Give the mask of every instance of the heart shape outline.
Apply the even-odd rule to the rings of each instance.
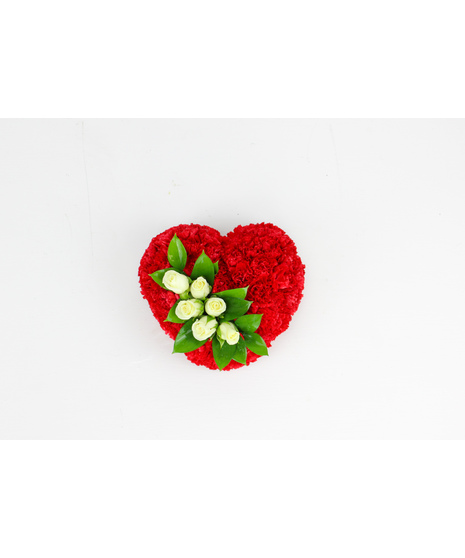
[[[249,312],[264,315],[257,331],[263,338],[267,346],[288,328],[293,315],[297,310],[302,299],[305,280],[305,267],[299,256],[294,242],[283,230],[270,222],[237,227],[223,237],[217,230],[205,225],[179,225],[166,230],[152,239],[141,260],[139,274],[141,294],[148,302],[153,314],[166,334],[174,340],[182,325],[164,321],[170,309],[179,297],[172,292],[162,288],[149,276],[153,272],[170,266],[167,257],[168,246],[175,233],[181,239],[187,251],[186,273],[190,274],[197,258],[203,250],[212,260],[220,262],[212,292],[249,286],[247,300],[254,300]],[[219,370],[213,358],[211,343],[207,343],[196,350],[184,355],[196,365],[202,365],[213,370]],[[247,366],[261,357],[247,350]],[[243,364],[232,361],[223,370],[242,368]]]

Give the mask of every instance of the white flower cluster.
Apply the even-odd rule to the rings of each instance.
[[[203,341],[213,336],[216,331],[218,333],[218,337],[230,345],[234,345],[238,343],[240,336],[238,330],[234,324],[226,321],[218,325],[218,321],[215,318],[221,315],[225,312],[227,307],[226,303],[222,298],[214,296],[207,298],[212,289],[207,280],[203,277],[199,277],[192,282],[189,287],[189,280],[187,276],[173,270],[169,270],[164,274],[163,283],[166,288],[182,296],[182,300],[178,303],[175,312],[176,316],[181,320],[190,320],[188,319],[199,317],[192,325],[192,333],[195,339]]]

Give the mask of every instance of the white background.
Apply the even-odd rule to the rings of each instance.
[[[166,3],[137,0],[109,4],[107,0],[71,2],[21,0],[3,5],[0,21],[1,64],[0,111],[4,116],[199,117],[363,117],[464,117],[465,81],[463,71],[463,4],[457,0],[427,3],[416,0],[394,0],[387,5],[366,0],[324,2],[240,0],[232,6],[211,1]],[[436,556],[464,557],[464,441],[448,442],[302,442],[274,441],[194,442],[146,441],[31,442],[3,441],[0,445],[0,554],[11,558],[81,556],[247,556],[387,557]],[[408,145],[415,157],[402,160],[395,182],[411,170],[403,185],[420,175],[423,182],[433,181],[440,203],[450,208],[444,237],[457,244],[451,198],[459,199],[458,142],[432,135],[425,139],[440,150],[434,155],[452,166],[426,174],[437,165],[425,156],[424,133],[409,134],[420,142]],[[451,341],[452,353],[444,358],[458,357],[453,371],[446,361],[444,388],[430,411],[425,401],[418,422],[451,410],[458,416],[454,374],[460,363],[459,347]],[[459,322],[446,308],[444,319],[425,341],[425,351],[435,351],[427,341],[447,339],[441,327]],[[395,405],[393,396],[383,402],[393,408],[389,420],[401,411],[404,417],[420,406],[411,387],[412,404]],[[30,409],[46,408],[31,395],[14,414],[31,424]],[[0,391],[14,405],[31,383],[30,379]],[[68,388],[69,416],[80,406],[83,419],[87,397]],[[348,168],[342,168],[340,127],[333,122],[339,164],[347,191]],[[2,356],[19,360],[26,350],[6,352],[7,338],[2,336],[0,379],[4,373]],[[12,339],[10,307],[3,303],[0,321],[7,320],[10,344]],[[375,135],[379,146],[390,151],[399,134],[386,144],[381,133]],[[440,279],[454,276],[453,258],[447,261]],[[320,164],[332,166],[327,134],[321,145],[329,157]],[[382,214],[374,189],[369,202]],[[398,379],[391,386],[404,394],[406,386]],[[142,315],[136,311],[124,333],[132,334],[132,322]],[[3,250],[0,262],[10,264],[9,250]],[[75,302],[76,323],[85,310]],[[39,366],[47,353],[35,351]],[[375,145],[358,140],[361,148],[373,149]],[[149,240],[135,240],[136,251]],[[359,154],[360,170],[369,169]],[[397,158],[391,158],[391,181]],[[87,408],[97,415],[95,400]],[[0,277],[4,282],[11,272],[10,267]],[[317,283],[313,265],[312,294]],[[444,412],[445,398],[454,401]],[[154,235],[152,222],[145,234]],[[95,305],[85,309],[95,316]],[[318,136],[312,148],[319,149]]]
[[[22,0],[2,5],[0,41],[1,76],[0,113],[7,117],[227,117],[464,117],[465,81],[463,71],[463,3],[458,0],[425,3],[417,0],[393,0],[388,5],[367,0],[315,2],[299,0],[271,3],[260,0],[240,0],[233,5],[207,0],[171,3],[143,0],[116,3],[103,0],[72,2]],[[464,441],[448,442],[275,442],[195,442],[149,441],[30,442],[4,441],[0,444],[0,554],[10,557],[153,556],[251,556],[386,557],[436,556],[464,557]],[[443,146],[435,155],[452,166],[435,171],[431,178],[442,204],[455,195],[458,143],[432,134],[428,142]],[[398,173],[413,169],[412,179],[419,174],[428,183],[426,167],[435,168],[435,162],[420,156],[421,147],[410,145],[416,160],[404,159]],[[0,353],[0,380],[4,375],[3,358],[19,359],[26,350],[5,352],[12,335],[10,308],[3,303],[0,321],[8,324]],[[457,412],[454,371],[444,365],[445,385],[429,415],[442,413],[449,393]],[[20,380],[6,392],[0,384],[0,410],[7,395],[11,407],[20,403]],[[30,424],[29,411],[39,406],[32,394],[14,413]],[[332,123],[342,169],[339,127]],[[391,415],[410,413],[407,401]],[[9,249],[2,251],[1,263],[10,264]],[[460,241],[451,232],[443,235],[455,246]],[[433,339],[445,340],[441,322]],[[450,229],[457,226],[450,214],[447,226],[442,212],[442,222]],[[0,268],[3,282],[14,270]],[[429,416],[426,401],[418,423]],[[446,309],[445,322],[458,323]],[[453,265],[452,258],[443,271],[446,278]],[[399,380],[392,385],[404,393],[405,387]],[[458,345],[451,342],[454,354],[460,359]],[[381,134],[376,135],[380,147],[386,147]],[[12,193],[1,181],[0,192]],[[0,171],[6,164],[0,151]],[[329,157],[321,164],[335,165]],[[348,187],[346,166],[342,173]],[[155,234],[151,223],[147,235]]]
[[[455,120],[0,120],[1,323],[0,434],[2,438],[310,439],[397,438],[463,438],[465,434],[465,320],[465,218],[465,121]],[[215,372],[192,364],[182,355],[171,355],[172,342],[161,330],[140,294],[137,272],[140,259],[152,237],[175,224],[192,222],[210,225],[225,234],[239,224],[274,222],[292,237],[307,268],[304,299],[288,330],[273,343],[269,357],[239,371]]]

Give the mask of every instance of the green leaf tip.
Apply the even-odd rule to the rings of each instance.
[[[241,336],[236,346],[236,350],[232,360],[234,360],[239,363],[242,364],[246,365],[247,351],[247,350],[244,339]]]
[[[249,309],[253,301],[248,301],[241,298],[232,297],[228,297],[222,296],[223,300],[225,301],[227,306],[226,310],[223,315],[223,318],[228,321],[239,317],[246,313]]]
[[[260,356],[268,356],[268,349],[265,342],[261,336],[256,333],[243,333],[244,340],[246,345],[249,350]]]
[[[220,370],[223,370],[231,361],[236,351],[237,345],[230,345],[227,343],[225,343],[221,346],[217,336],[213,336],[212,343],[213,354],[215,362]]]
[[[215,274],[214,271],[214,265],[212,261],[206,253],[203,250],[202,252],[195,262],[191,275],[191,279],[195,280],[199,277],[204,277],[211,287],[213,286]]]
[[[202,346],[208,341],[208,339],[200,341],[194,338],[192,331],[192,325],[196,318],[192,318],[184,323],[177,336],[174,343],[173,352],[178,353],[185,353],[193,351]]]
[[[245,299],[247,293],[248,287],[243,287],[245,288],[239,288],[222,291],[213,294],[222,298],[225,297],[229,297]]]
[[[238,317],[235,322],[236,327],[241,331],[247,333],[252,333],[256,331],[260,325],[263,314],[249,314]]]
[[[164,269],[158,270],[149,275],[159,286],[166,290],[167,290],[164,284],[163,283],[163,278],[165,274],[170,268],[168,268]]]
[[[178,271],[182,272],[183,271],[187,261],[187,253],[185,248],[181,240],[180,240],[175,233],[168,247],[168,251],[167,255],[170,265]]]

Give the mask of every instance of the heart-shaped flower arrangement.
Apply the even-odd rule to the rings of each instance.
[[[237,227],[224,237],[212,227],[191,224],[173,227],[153,238],[141,261],[139,275],[142,294],[162,328],[175,342],[173,352],[185,353],[190,362],[213,369],[235,369],[256,361],[259,357],[267,354],[272,341],[287,328],[300,303],[304,286],[305,267],[297,253],[295,244],[286,233],[275,225],[263,223]]]

